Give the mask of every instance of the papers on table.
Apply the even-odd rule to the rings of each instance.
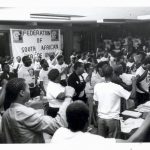
[[[147,101],[147,102],[138,106],[135,110],[139,112],[150,112],[150,101]]]
[[[122,112],[122,115],[129,116],[136,118],[139,118],[142,114],[143,113],[132,111],[126,110]]]
[[[136,119],[130,118],[125,121],[121,121],[121,132],[128,133],[129,133],[134,129],[139,128],[142,124],[144,120],[145,119],[140,118]]]

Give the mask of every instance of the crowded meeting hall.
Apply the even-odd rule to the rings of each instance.
[[[78,8],[67,9],[67,7],[61,8],[65,10],[58,13],[55,8],[47,9],[23,9],[18,12],[18,8],[7,8],[3,9],[0,7],[1,14],[8,11],[13,14],[9,16],[6,20],[0,15],[0,144],[7,144],[32,143],[67,144],[85,145],[89,143],[93,145],[97,144],[120,143],[141,143],[150,142],[150,46],[150,11],[149,7],[131,8],[113,7],[109,8],[92,7],[86,8],[82,11]],[[23,10],[29,13],[27,19],[23,14]],[[16,11],[22,15],[21,19],[17,18]],[[140,19],[141,16],[148,16],[145,20]],[[93,11],[93,19],[89,20]]]

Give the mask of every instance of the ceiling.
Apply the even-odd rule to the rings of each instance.
[[[94,0],[53,0],[55,1],[49,0],[37,0],[39,1],[31,0],[4,0],[4,1],[0,3],[0,21],[17,21],[50,22],[97,22],[97,20],[100,24],[102,20],[108,22],[124,22],[137,21],[137,17],[140,16],[146,15],[150,15],[150,2],[147,0]],[[40,14],[51,14],[61,16],[72,16],[68,18],[70,19],[65,19],[60,17],[59,19],[54,18],[54,19],[49,16],[44,19],[40,17],[31,17],[30,13],[31,14]],[[150,20],[150,17],[147,19]]]

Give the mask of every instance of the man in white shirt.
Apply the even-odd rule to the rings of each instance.
[[[115,138],[108,139],[101,136],[95,135],[87,132],[88,123],[89,111],[89,110],[86,104],[85,104],[81,101],[75,101],[69,105],[66,111],[66,115],[68,126],[68,128],[64,128],[62,127],[57,130],[51,140],[51,143],[59,145],[60,144],[70,145],[71,146],[75,144],[75,146],[79,146],[79,148],[83,145],[85,149],[85,146],[94,145],[105,144],[105,147],[107,143],[123,142],[141,142],[145,140],[145,136],[147,133],[149,129],[150,123],[150,112],[147,116],[144,122],[140,128],[127,140],[113,139]]]
[[[111,82],[111,81],[113,74],[113,69],[109,65],[105,65],[102,69],[103,75],[105,78],[105,82],[96,84],[94,88],[94,95],[93,97],[95,101],[98,101],[98,134],[104,137],[115,138],[119,138],[120,134],[120,122],[119,118],[120,110],[120,106],[121,98],[123,98],[127,100],[130,98],[132,99],[135,98],[136,88],[136,79],[133,80],[132,88],[132,92],[131,93],[125,90],[124,88],[117,84]]]
[[[58,144],[62,143],[63,144],[73,144],[75,143],[77,145],[85,145],[88,143],[95,145],[95,144],[99,143],[103,144],[102,143],[106,144],[106,142],[110,142],[115,143],[115,139],[105,139],[105,138],[101,136],[95,135],[92,134],[87,132],[88,123],[89,111],[87,105],[81,101],[76,101],[69,105],[66,111],[66,115],[68,124],[68,129],[66,128],[60,128],[57,130],[52,138],[51,143]]]
[[[35,97],[39,95],[40,93],[40,92],[36,86],[36,81],[34,69],[31,65],[32,63],[31,58],[30,60],[29,56],[25,56],[22,58],[23,66],[19,69],[18,74],[18,78],[22,78],[26,80],[26,81],[29,85],[30,91],[30,95],[31,97]]]
[[[65,115],[67,106],[71,103],[71,97],[72,97],[74,93],[74,89],[70,87],[66,87],[65,93],[66,97],[64,102],[56,117],[54,118],[53,118],[49,116],[45,116],[41,114],[38,113],[38,111],[32,108],[28,107],[25,106],[25,103],[29,100],[30,96],[29,86],[28,85],[24,79],[18,78],[16,78],[11,80],[7,83],[6,90],[6,95],[8,96],[6,100],[8,105],[7,104],[7,109],[4,113],[2,117],[2,127],[3,137],[6,143],[44,143],[43,132],[50,134],[53,134],[58,128],[62,126],[67,127],[67,123],[65,119]]]
[[[49,80],[46,93],[46,96],[48,100],[49,105],[48,103],[48,105],[47,114],[53,117],[55,117],[56,116],[58,111],[59,111],[59,109],[61,106],[65,98],[65,87],[60,84],[60,74],[58,70],[56,69],[52,69],[48,74],[48,78]]]
[[[55,66],[56,70],[57,68],[61,76],[61,84],[64,86],[68,85],[67,84],[66,79],[67,81],[67,76],[68,66],[69,65],[65,64],[64,60],[64,56],[63,55],[59,55],[57,58],[57,62],[58,62]]]

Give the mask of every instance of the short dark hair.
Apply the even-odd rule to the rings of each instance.
[[[58,62],[61,58],[65,58],[64,57],[63,55],[59,55],[57,58]]]
[[[26,86],[25,81],[25,79],[21,78],[14,78],[10,80],[9,80],[6,86],[6,91],[4,105],[4,109],[5,109],[9,108],[11,103],[15,101],[18,95],[21,90],[25,90]]]
[[[68,128],[72,131],[74,132],[81,131],[85,128],[85,126],[88,122],[89,115],[89,111],[88,107],[84,102],[80,101],[75,101],[75,102],[69,105],[66,111],[66,115],[68,124]]]
[[[28,56],[23,56],[22,59],[23,64],[26,60],[26,59],[30,59],[31,58],[27,55]]]
[[[99,62],[96,67],[96,71],[98,72],[98,69],[103,67],[104,65],[108,65],[108,62],[106,61],[102,61],[104,62]]]
[[[40,65],[44,65],[42,64],[47,60],[43,59],[40,61]]]
[[[76,62],[74,65],[74,70],[77,70],[77,68],[82,66],[84,64],[80,62]]]
[[[48,75],[48,79],[52,81],[54,81],[58,78],[60,74],[58,70],[59,69],[53,69],[49,71]]]
[[[111,66],[107,65],[106,65],[102,67],[102,72],[104,77],[108,78],[112,76],[113,74],[113,68]]]

